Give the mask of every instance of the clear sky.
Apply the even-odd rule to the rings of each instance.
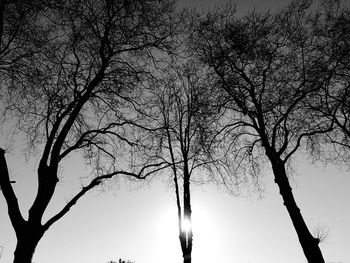
[[[182,259],[177,230],[175,197],[173,189],[164,181],[156,180],[147,184],[136,185],[120,180],[119,184],[114,184],[114,190],[103,191],[95,190],[83,197],[69,213],[50,228],[39,243],[34,258],[34,263],[103,263],[120,258],[133,260],[137,263],[180,263]],[[192,190],[194,239],[193,244],[193,263],[302,263],[306,262],[296,235],[271,173],[267,173],[262,180],[265,186],[264,198],[259,199],[257,194],[252,193],[250,197],[233,197],[213,185],[203,186],[193,186]],[[340,170],[331,165],[314,167],[301,155],[295,162],[296,170],[293,183],[294,194],[310,229],[321,227],[329,229],[329,236],[321,247],[327,262],[350,263],[350,206],[350,175],[347,169]],[[15,149],[6,155],[11,175],[17,182],[14,186],[22,207],[27,209],[33,199],[36,188],[35,179],[35,162],[26,163],[19,152],[22,149]],[[62,179],[50,208],[49,214],[59,209],[79,190],[80,184],[88,172],[78,158],[64,164],[62,171]],[[0,259],[0,263],[12,263],[15,242],[15,235],[8,218],[4,198],[0,194]],[[238,11],[246,11],[253,8],[282,7],[286,1],[270,1],[246,0],[237,2]],[[215,1],[198,1],[191,1],[191,5],[206,7]],[[5,134],[0,134],[0,145],[5,142]],[[190,1],[182,0],[179,4],[189,4]]]

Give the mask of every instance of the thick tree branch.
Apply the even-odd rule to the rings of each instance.
[[[130,172],[124,171],[118,171],[103,175],[95,177],[87,186],[83,187],[81,191],[77,194],[64,206],[62,210],[48,220],[43,226],[46,230],[53,224],[64,216],[76,203],[76,202],[90,190],[99,185],[105,180],[110,179],[118,175],[124,175],[138,179],[142,180],[147,178],[150,175],[166,168],[170,166],[163,162],[155,164],[146,165],[137,173]],[[146,169],[152,168],[157,166],[158,168],[153,169],[149,172],[144,173]]]

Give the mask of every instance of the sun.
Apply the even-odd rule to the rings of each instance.
[[[181,223],[182,232],[183,231],[187,233],[189,233],[190,232],[192,228],[192,224],[191,224],[190,220],[186,219],[183,219]]]
[[[220,228],[215,222],[214,218],[205,208],[205,206],[200,206],[197,204],[193,204],[192,223],[188,220],[184,219],[181,224],[181,230],[189,234],[189,231],[193,231],[194,238],[193,241],[192,262],[210,263],[216,261],[216,260],[220,254],[220,245],[221,243],[218,235]],[[157,263],[164,262],[164,260],[169,263],[174,263],[181,262],[182,258],[182,254],[179,239],[177,210],[174,208],[164,212],[159,218],[157,225],[156,238],[157,236],[156,244],[154,244],[154,249],[155,257],[153,262]]]

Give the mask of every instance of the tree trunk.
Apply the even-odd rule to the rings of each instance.
[[[182,250],[183,258],[183,262],[186,263],[191,263],[192,251],[192,231],[191,229],[188,233],[184,231],[181,231],[180,236],[180,241]]]
[[[14,259],[13,263],[32,263],[32,258],[35,251],[35,249],[38,243],[38,241],[34,240],[29,237],[27,238],[23,238],[23,240],[17,240],[17,243],[16,248],[14,254]]]
[[[183,255],[184,261],[184,263],[191,263],[191,253],[187,254],[189,255]]]
[[[16,231],[17,238],[17,242],[14,254],[14,259],[13,263],[32,263],[32,258],[35,251],[37,245],[40,240],[45,232],[43,227],[41,225],[37,226],[34,226],[28,222],[26,222],[21,228],[21,229]]]
[[[188,171],[188,169],[187,160],[185,163],[184,172],[184,186],[183,184],[184,190],[184,220],[188,221],[191,225],[192,223],[192,215],[191,204],[190,183],[190,175]],[[191,263],[192,245],[193,237],[192,226],[188,231],[187,233],[183,231],[182,235],[183,239],[182,244],[182,249],[184,261],[184,263]]]
[[[298,236],[299,242],[301,245],[305,256],[309,263],[324,263],[325,261],[322,255],[322,253],[319,247],[319,239],[313,237],[309,230],[297,205],[293,195],[292,190],[286,172],[284,163],[280,160],[273,158],[269,156],[272,166],[275,179],[275,182],[278,186],[286,208],[292,221],[294,227]]]

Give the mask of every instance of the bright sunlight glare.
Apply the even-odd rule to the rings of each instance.
[[[182,223],[182,229],[187,232],[193,229],[193,252],[192,254],[193,258],[192,262],[197,263],[207,263],[214,262],[220,254],[220,240],[218,234],[221,230],[217,224],[215,224],[214,218],[205,210],[203,206],[199,206],[197,203],[193,204],[192,223],[184,221]],[[163,215],[159,218],[156,237],[157,241],[154,247],[154,262],[157,263],[165,262],[170,263],[174,263],[181,262],[182,258],[182,254],[179,239],[177,216],[177,213],[176,209],[170,209],[164,212]]]
[[[191,231],[192,227],[190,220],[186,219],[183,219],[181,225],[182,231],[187,232],[185,233],[189,233]]]

